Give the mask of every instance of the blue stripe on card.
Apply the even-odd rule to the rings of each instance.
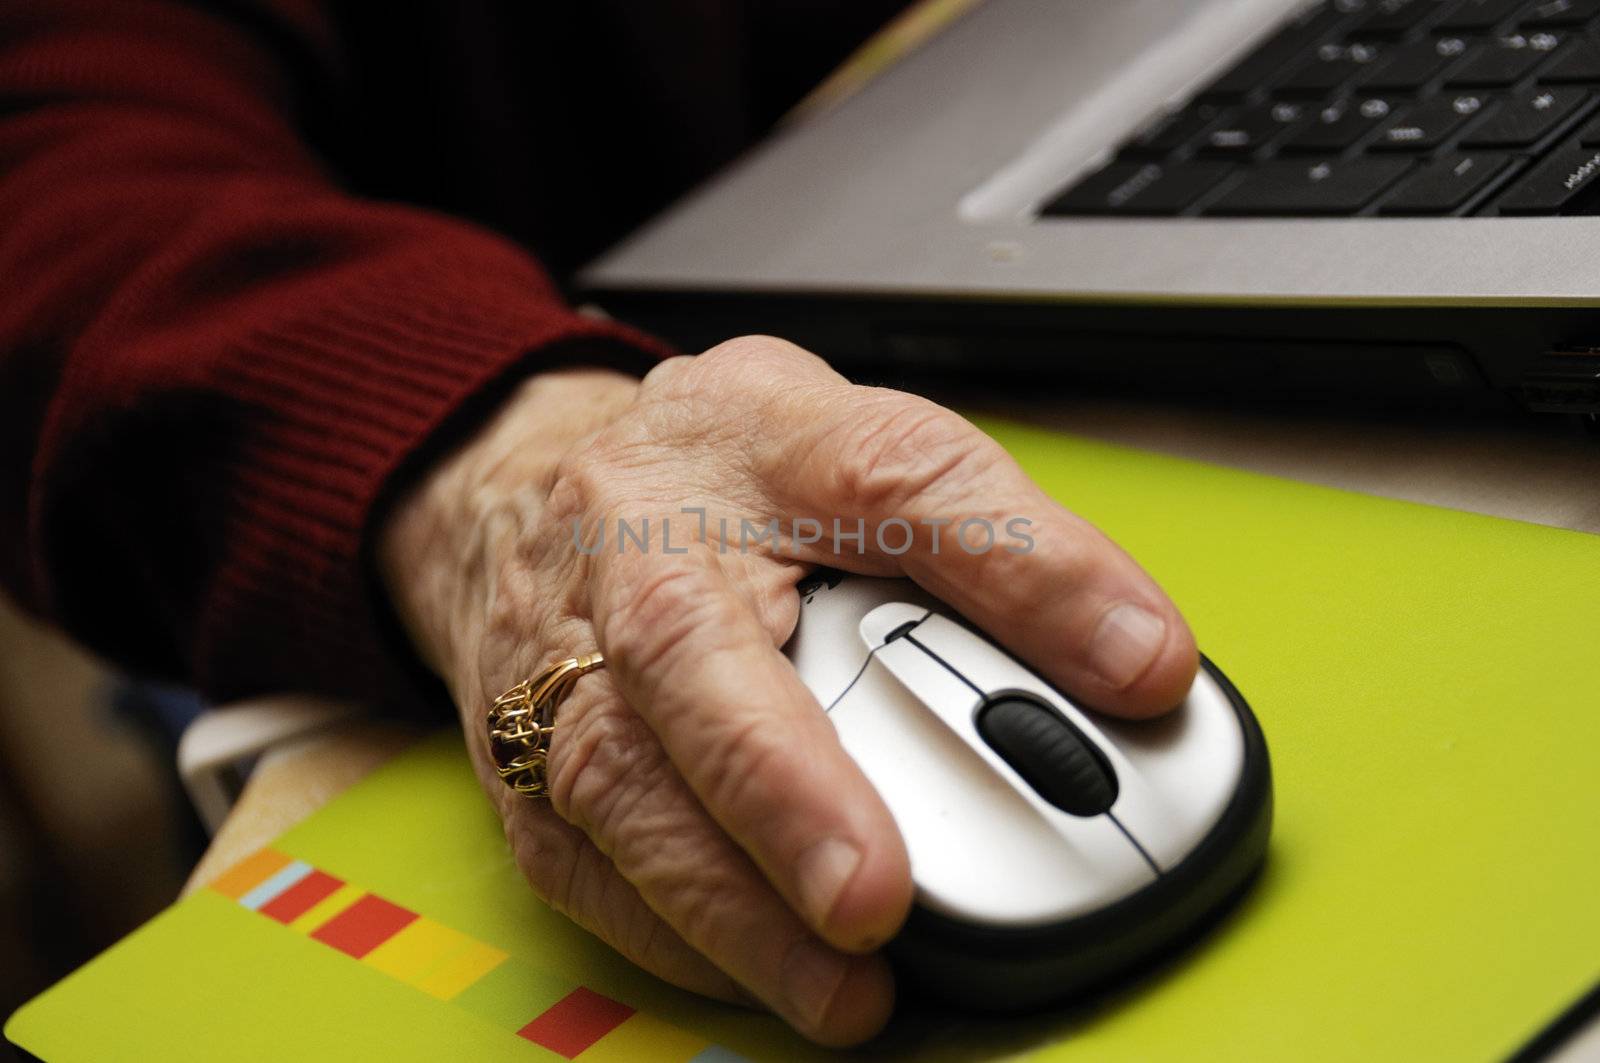
[[[301,861],[293,861],[241,897],[238,903],[249,909],[256,910],[307,876],[314,869],[308,864]]]

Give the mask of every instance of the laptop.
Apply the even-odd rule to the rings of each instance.
[[[1519,408],[1588,416],[1600,414],[1600,216],[1600,139],[1600,0],[983,0],[836,108],[786,128],[586,269],[578,280],[588,299],[693,350],[748,331],[780,334],[824,354],[846,371],[882,378],[900,370],[1222,395],[1292,395],[1326,399]]]

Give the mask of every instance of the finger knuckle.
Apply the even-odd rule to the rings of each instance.
[[[870,413],[839,442],[838,460],[833,462],[835,496],[841,506],[860,512],[882,512],[896,509],[912,499],[970,482],[990,459],[985,437],[958,415],[934,403],[913,397],[896,394],[874,402]]]
[[[639,728],[615,711],[602,710],[572,714],[560,719],[550,756],[548,777],[551,806],[561,818],[591,833],[604,833],[616,819],[625,814],[655,782],[649,743],[640,741]]]
[[[797,567],[763,569],[760,575],[746,591],[762,627],[768,632],[775,646],[783,646],[792,636],[798,624],[801,599],[796,592],[796,585],[803,571]]]
[[[701,367],[725,369],[729,363],[740,367],[754,363],[789,365],[814,359],[814,355],[794,343],[775,336],[760,334],[750,334],[729,339],[710,348],[701,357]]]
[[[1051,589],[1074,588],[1086,585],[1112,558],[1115,552],[1109,541],[1087,526],[1062,528],[1053,525],[1051,535],[1042,530],[1035,530],[1033,551],[1025,555],[1013,555],[1006,551],[995,551],[987,557],[993,565],[1005,565],[1020,576],[1025,572],[1044,583],[1038,590],[1047,594]]]
[[[584,522],[595,512],[602,512],[617,491],[619,478],[617,468],[618,462],[609,439],[595,438],[569,449],[557,462],[550,492],[547,497],[547,510],[553,524],[565,527],[575,521]]]
[[[817,355],[789,341],[771,335],[747,335],[728,340],[709,349],[695,359],[692,372],[683,376],[683,384],[701,393],[738,396],[757,408],[765,409],[772,399],[798,387],[813,387],[822,383],[840,379]]]
[[[641,383],[647,390],[654,391],[672,390],[677,383],[687,374],[692,372],[696,361],[695,357],[688,355],[677,355],[663,360],[654,365],[643,377]]]
[[[653,558],[650,564],[637,565],[638,571],[602,623],[602,643],[608,653],[627,661],[634,672],[649,675],[696,635],[709,635],[729,627],[727,596],[707,586],[708,574],[695,563],[664,564]]]
[[[727,955],[728,947],[728,898],[737,885],[726,882],[721,875],[708,872],[681,879],[670,901],[671,921],[682,937],[707,956]]]
[[[579,586],[570,578],[567,568],[541,564],[508,563],[503,566],[488,602],[482,606],[484,620],[475,658],[479,677],[502,679],[481,693],[492,698],[504,689],[508,676],[528,674],[538,663],[537,657],[547,647],[568,646],[581,637],[579,621],[575,621],[581,606]]]
[[[790,774],[784,769],[795,751],[773,719],[752,713],[738,717],[726,717],[712,722],[703,732],[705,777],[711,780],[705,803],[713,809],[744,810],[745,815],[764,814],[762,810],[774,803],[769,799],[773,790],[788,791]]]
[[[743,861],[706,831],[707,823],[693,805],[670,800],[620,821],[610,854],[626,877],[626,882],[658,912],[672,930],[708,956],[724,955],[730,945],[730,900],[748,895],[752,884]],[[635,940],[631,947],[634,956],[646,955],[649,945]],[[613,940],[623,941],[620,927]]]

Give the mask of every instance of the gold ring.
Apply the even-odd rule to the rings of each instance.
[[[547,761],[551,738],[555,728],[555,712],[579,677],[603,666],[604,658],[599,652],[559,661],[507,691],[495,700],[487,715],[487,730],[491,757],[501,779],[515,791],[530,797],[540,797],[547,793]]]

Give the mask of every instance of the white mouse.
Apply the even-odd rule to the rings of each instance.
[[[1123,973],[1192,936],[1245,887],[1264,857],[1271,819],[1270,769],[1261,730],[1241,696],[1208,660],[1182,705],[1155,721],[1133,722],[1098,715],[1072,702],[908,580],[859,578],[824,569],[802,581],[800,621],[785,651],[833,721],[843,744],[884,798],[906,841],[916,890],[914,911],[889,950],[904,976],[942,997],[983,1008],[1018,1009],[1060,1000]]]

